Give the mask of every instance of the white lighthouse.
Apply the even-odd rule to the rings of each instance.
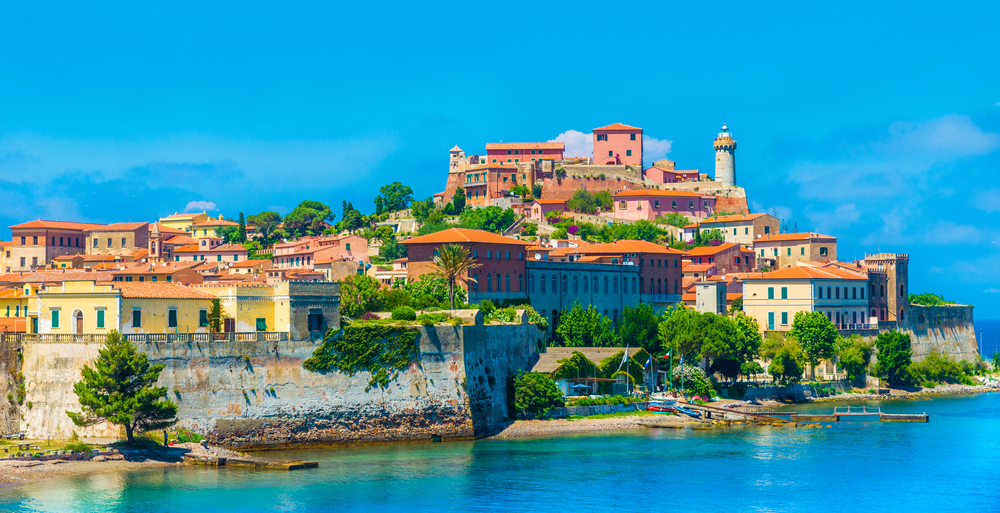
[[[735,153],[737,145],[725,123],[720,132],[714,141],[714,147],[716,152],[715,173],[715,180],[731,186],[736,186],[735,163]]]

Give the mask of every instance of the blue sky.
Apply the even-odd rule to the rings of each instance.
[[[201,4],[79,6],[71,5],[0,5],[0,227],[37,218],[104,222],[145,220],[201,206],[228,216],[270,209],[285,213],[306,198],[338,205],[345,199],[368,211],[381,184],[401,179],[424,197],[443,189],[449,148],[456,143],[472,154],[491,141],[538,141],[615,122],[643,127],[659,152],[685,169],[713,170],[712,139],[725,118],[738,141],[737,176],[756,211],[775,209],[800,228],[837,235],[842,260],[879,249],[911,254],[911,291],[933,291],[976,306],[976,318],[1000,318],[1000,66],[1000,43],[994,34],[999,4],[866,3],[708,4],[704,7],[670,7],[662,3],[456,4],[379,2],[368,5],[312,4]]]

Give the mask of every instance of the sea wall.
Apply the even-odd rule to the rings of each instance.
[[[208,435],[215,443],[237,447],[256,448],[377,441],[429,440],[433,437],[462,438],[481,436],[510,414],[512,376],[535,358],[539,333],[536,325],[527,324],[418,326],[419,358],[384,389],[365,390],[371,376],[366,371],[350,376],[338,372],[316,373],[301,367],[322,341],[296,340],[283,341],[138,343],[138,349],[147,353],[153,363],[166,365],[157,384],[167,387],[169,396],[178,406],[178,426]],[[75,427],[64,412],[80,410],[71,384],[80,380],[80,369],[96,357],[100,343],[63,341],[57,343],[26,339],[23,345],[27,396],[33,408],[22,410],[21,430],[31,437],[67,437],[75,430],[82,436],[107,437],[119,435],[119,429],[106,423],[84,428]]]
[[[909,320],[900,330],[911,334],[912,361],[919,361],[932,351],[952,356],[957,360],[975,361],[979,359],[979,349],[973,321],[973,307],[968,305],[930,306],[910,305]]]

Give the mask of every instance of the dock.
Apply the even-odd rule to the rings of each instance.
[[[259,470],[296,470],[318,468],[318,462],[312,461],[290,460],[279,460],[247,455],[231,456],[227,457],[221,456],[198,454],[185,454],[183,458],[187,462],[200,465],[240,468]]]

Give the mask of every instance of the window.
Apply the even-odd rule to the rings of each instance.
[[[32,257],[32,267],[37,267],[38,265],[38,257]]]
[[[478,291],[479,289],[478,277],[478,273],[474,273],[473,276],[473,280],[472,285],[473,291]]]
[[[836,288],[835,289],[836,299],[840,299],[840,288],[838,287]]]
[[[522,292],[524,291],[523,284],[523,275],[518,274],[518,286],[517,290],[518,292]]]
[[[492,274],[487,273],[487,292],[492,292]]]
[[[608,156],[611,157],[613,156],[613,151],[609,150],[608,152]]]
[[[151,281],[153,282],[157,282],[158,280],[157,275],[156,277],[155,275],[151,277]]]
[[[659,209],[660,208],[660,204],[659,200],[654,200],[654,207],[655,209]]]
[[[784,326],[788,325],[788,312],[781,312],[781,324]]]
[[[26,237],[22,236],[21,238],[20,236],[20,245],[23,246],[25,245],[25,241]]]
[[[770,232],[770,227],[768,226],[764,226],[764,234],[769,234]]]
[[[619,206],[620,210],[627,210],[627,201],[623,201],[625,200],[619,202]]]
[[[202,308],[199,312],[199,327],[208,327],[209,323],[208,318],[208,311]]]
[[[562,293],[565,294],[568,292],[568,279],[566,275],[561,275],[562,289]]]
[[[853,287],[851,288],[852,292],[852,299],[857,299],[857,288]]]
[[[266,323],[266,319],[264,318],[256,318],[256,331],[266,331],[267,329]]]
[[[38,244],[38,238],[37,236],[33,236],[33,245],[37,246]]]
[[[587,293],[588,291],[588,284],[589,280],[584,276],[581,281],[582,281],[583,289],[583,293]]]
[[[693,210],[694,208],[694,202],[693,200],[689,200],[688,207],[689,210]]]
[[[632,150],[626,150],[626,156],[631,156],[632,154]]]
[[[576,295],[579,291],[579,277],[575,275],[574,274],[573,281],[573,287],[572,292]]]
[[[861,299],[865,299],[865,288],[863,287],[859,287],[860,291],[860,297]]]
[[[603,280],[604,289],[604,293],[605,295],[609,294],[609,282],[608,277],[605,276]]]
[[[486,251],[486,259],[490,259],[491,257],[491,251]]]
[[[531,154],[534,155],[536,154],[536,150],[531,150]]]
[[[631,135],[630,133],[630,139],[631,141],[635,141],[636,139],[636,134],[632,133]]]
[[[505,259],[508,260],[510,259],[510,252],[508,251],[506,252],[505,253]]]
[[[558,292],[557,276],[554,273],[551,277],[551,289],[554,294],[557,294]]]
[[[546,291],[546,275],[542,274],[541,276],[540,274],[540,293],[545,295]]]
[[[121,240],[121,247],[124,248],[127,246],[127,240],[124,236]]]
[[[26,261],[25,263],[26,257],[20,257],[20,265],[21,267],[25,267],[26,263]]]
[[[96,248],[99,246],[99,240],[98,238],[94,238],[93,241],[93,247]]]
[[[768,312],[768,329],[770,330],[774,330],[775,328],[775,317],[774,312]]]
[[[786,287],[781,287],[781,299],[788,299],[788,288]]]
[[[473,250],[472,255],[473,253],[473,258],[478,258],[478,250]]]
[[[519,150],[514,150],[514,154],[517,155],[519,154]]]
[[[529,274],[528,280],[529,286],[529,292],[534,294],[535,290],[535,278],[534,274]]]
[[[833,297],[831,293],[831,288],[829,287],[827,287],[826,291],[826,295],[827,299],[832,299]]]
[[[616,295],[619,291],[618,282],[618,277],[614,277],[613,280],[613,291]]]
[[[599,280],[597,276],[593,276],[593,293],[596,294],[599,292]]]
[[[786,256],[791,256],[791,248],[789,247],[790,248],[786,248]]]
[[[511,150],[507,150],[506,153],[508,155],[512,154],[512,151]]]
[[[607,141],[607,134],[598,134],[597,137],[597,141]]]
[[[113,242],[111,237],[107,238],[107,248],[112,248]]]
[[[141,328],[142,324],[142,314],[141,310],[137,309],[133,309],[132,314],[132,328]]]
[[[828,248],[826,247],[821,247],[820,250],[820,255],[823,256],[827,256],[828,254]]]
[[[518,252],[518,260],[522,260],[524,259],[523,254],[523,252]]]
[[[820,287],[817,287],[818,300],[819,299],[823,299],[823,289],[820,285]]]
[[[222,261],[222,255],[220,254],[221,255],[217,255],[217,261]]]
[[[800,255],[804,255],[804,248],[805,250],[804,246],[802,247],[800,247]]]
[[[177,309],[168,309],[168,328],[177,328]]]
[[[671,208],[675,210],[677,209],[677,202],[676,200],[672,200],[671,204]]]
[[[745,228],[745,235],[748,235],[749,233],[749,228]]]
[[[51,312],[51,327],[55,329],[60,327],[60,310],[54,308]]]
[[[774,287],[768,287],[767,290],[767,298],[770,299],[774,299]]]
[[[492,163],[497,163],[497,159],[493,158],[495,159],[492,159]]]
[[[637,281],[635,277],[633,277],[632,280],[632,294],[636,294],[637,292]]]

